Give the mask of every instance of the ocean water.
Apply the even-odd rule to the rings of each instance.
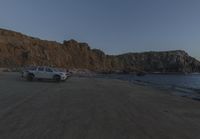
[[[109,75],[101,75],[101,77],[108,78],[124,80],[134,83],[142,85],[149,85],[154,86],[160,88],[174,90],[175,94],[183,97],[187,97],[200,101],[200,74],[189,74],[185,75],[181,74],[148,74],[144,76],[138,76],[131,74],[125,74],[127,75],[119,74],[113,74]]]

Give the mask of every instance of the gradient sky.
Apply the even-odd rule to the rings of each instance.
[[[118,54],[128,52],[154,51],[182,49],[188,52],[193,56],[200,59],[200,0],[0,0],[0,28],[4,28],[14,30],[29,35],[43,39],[54,40],[61,42],[72,38],[80,41],[87,42],[93,48],[99,48],[109,54]]]

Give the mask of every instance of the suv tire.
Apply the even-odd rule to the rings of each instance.
[[[27,79],[29,81],[33,81],[34,77],[34,75],[32,74],[28,74]]]
[[[56,82],[60,82],[61,78],[59,75],[54,75],[53,78]]]

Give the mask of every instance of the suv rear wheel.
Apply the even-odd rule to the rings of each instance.
[[[62,78],[58,75],[54,75],[53,79],[57,82],[59,82],[61,79]]]

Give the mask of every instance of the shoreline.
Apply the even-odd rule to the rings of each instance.
[[[120,78],[120,76],[127,75],[139,77],[135,74],[137,73],[129,74],[112,74],[114,73],[108,74],[101,74],[93,72],[91,72],[88,70],[75,69],[73,73],[72,70],[69,70],[75,78],[76,77],[97,78],[114,79],[118,79],[124,81],[128,81],[131,83],[139,85],[154,87],[160,89],[167,90],[173,92],[174,92],[175,95],[182,97],[184,97],[195,100],[196,101],[200,101],[200,89],[193,88],[180,86],[172,85],[167,85],[157,84],[152,82],[146,81],[139,79],[124,79]],[[190,75],[200,75],[200,73],[191,73],[187,74],[181,73],[147,73],[144,77],[148,75],[181,75],[185,76]],[[14,70],[10,70],[9,68],[0,68],[0,73],[18,73],[20,69],[14,68]],[[112,77],[113,75],[117,77]]]
[[[155,83],[152,82],[139,79],[133,79],[121,77],[120,76],[119,74],[110,74],[110,76],[107,74],[101,74],[94,76],[98,78],[112,79],[116,79],[124,81],[127,81],[133,84],[144,86],[148,86],[153,87],[159,89],[168,90],[170,92],[174,92],[173,94],[177,96],[184,97],[195,100],[196,101],[200,101],[200,89],[193,88],[189,87],[180,86],[176,85],[166,85]],[[182,75],[182,74],[151,74],[152,75]],[[126,77],[128,75],[138,77],[134,74],[125,74]],[[121,76],[124,76],[122,73]],[[193,75],[197,75],[195,74],[190,74]],[[188,76],[187,75],[183,74],[183,75]]]

